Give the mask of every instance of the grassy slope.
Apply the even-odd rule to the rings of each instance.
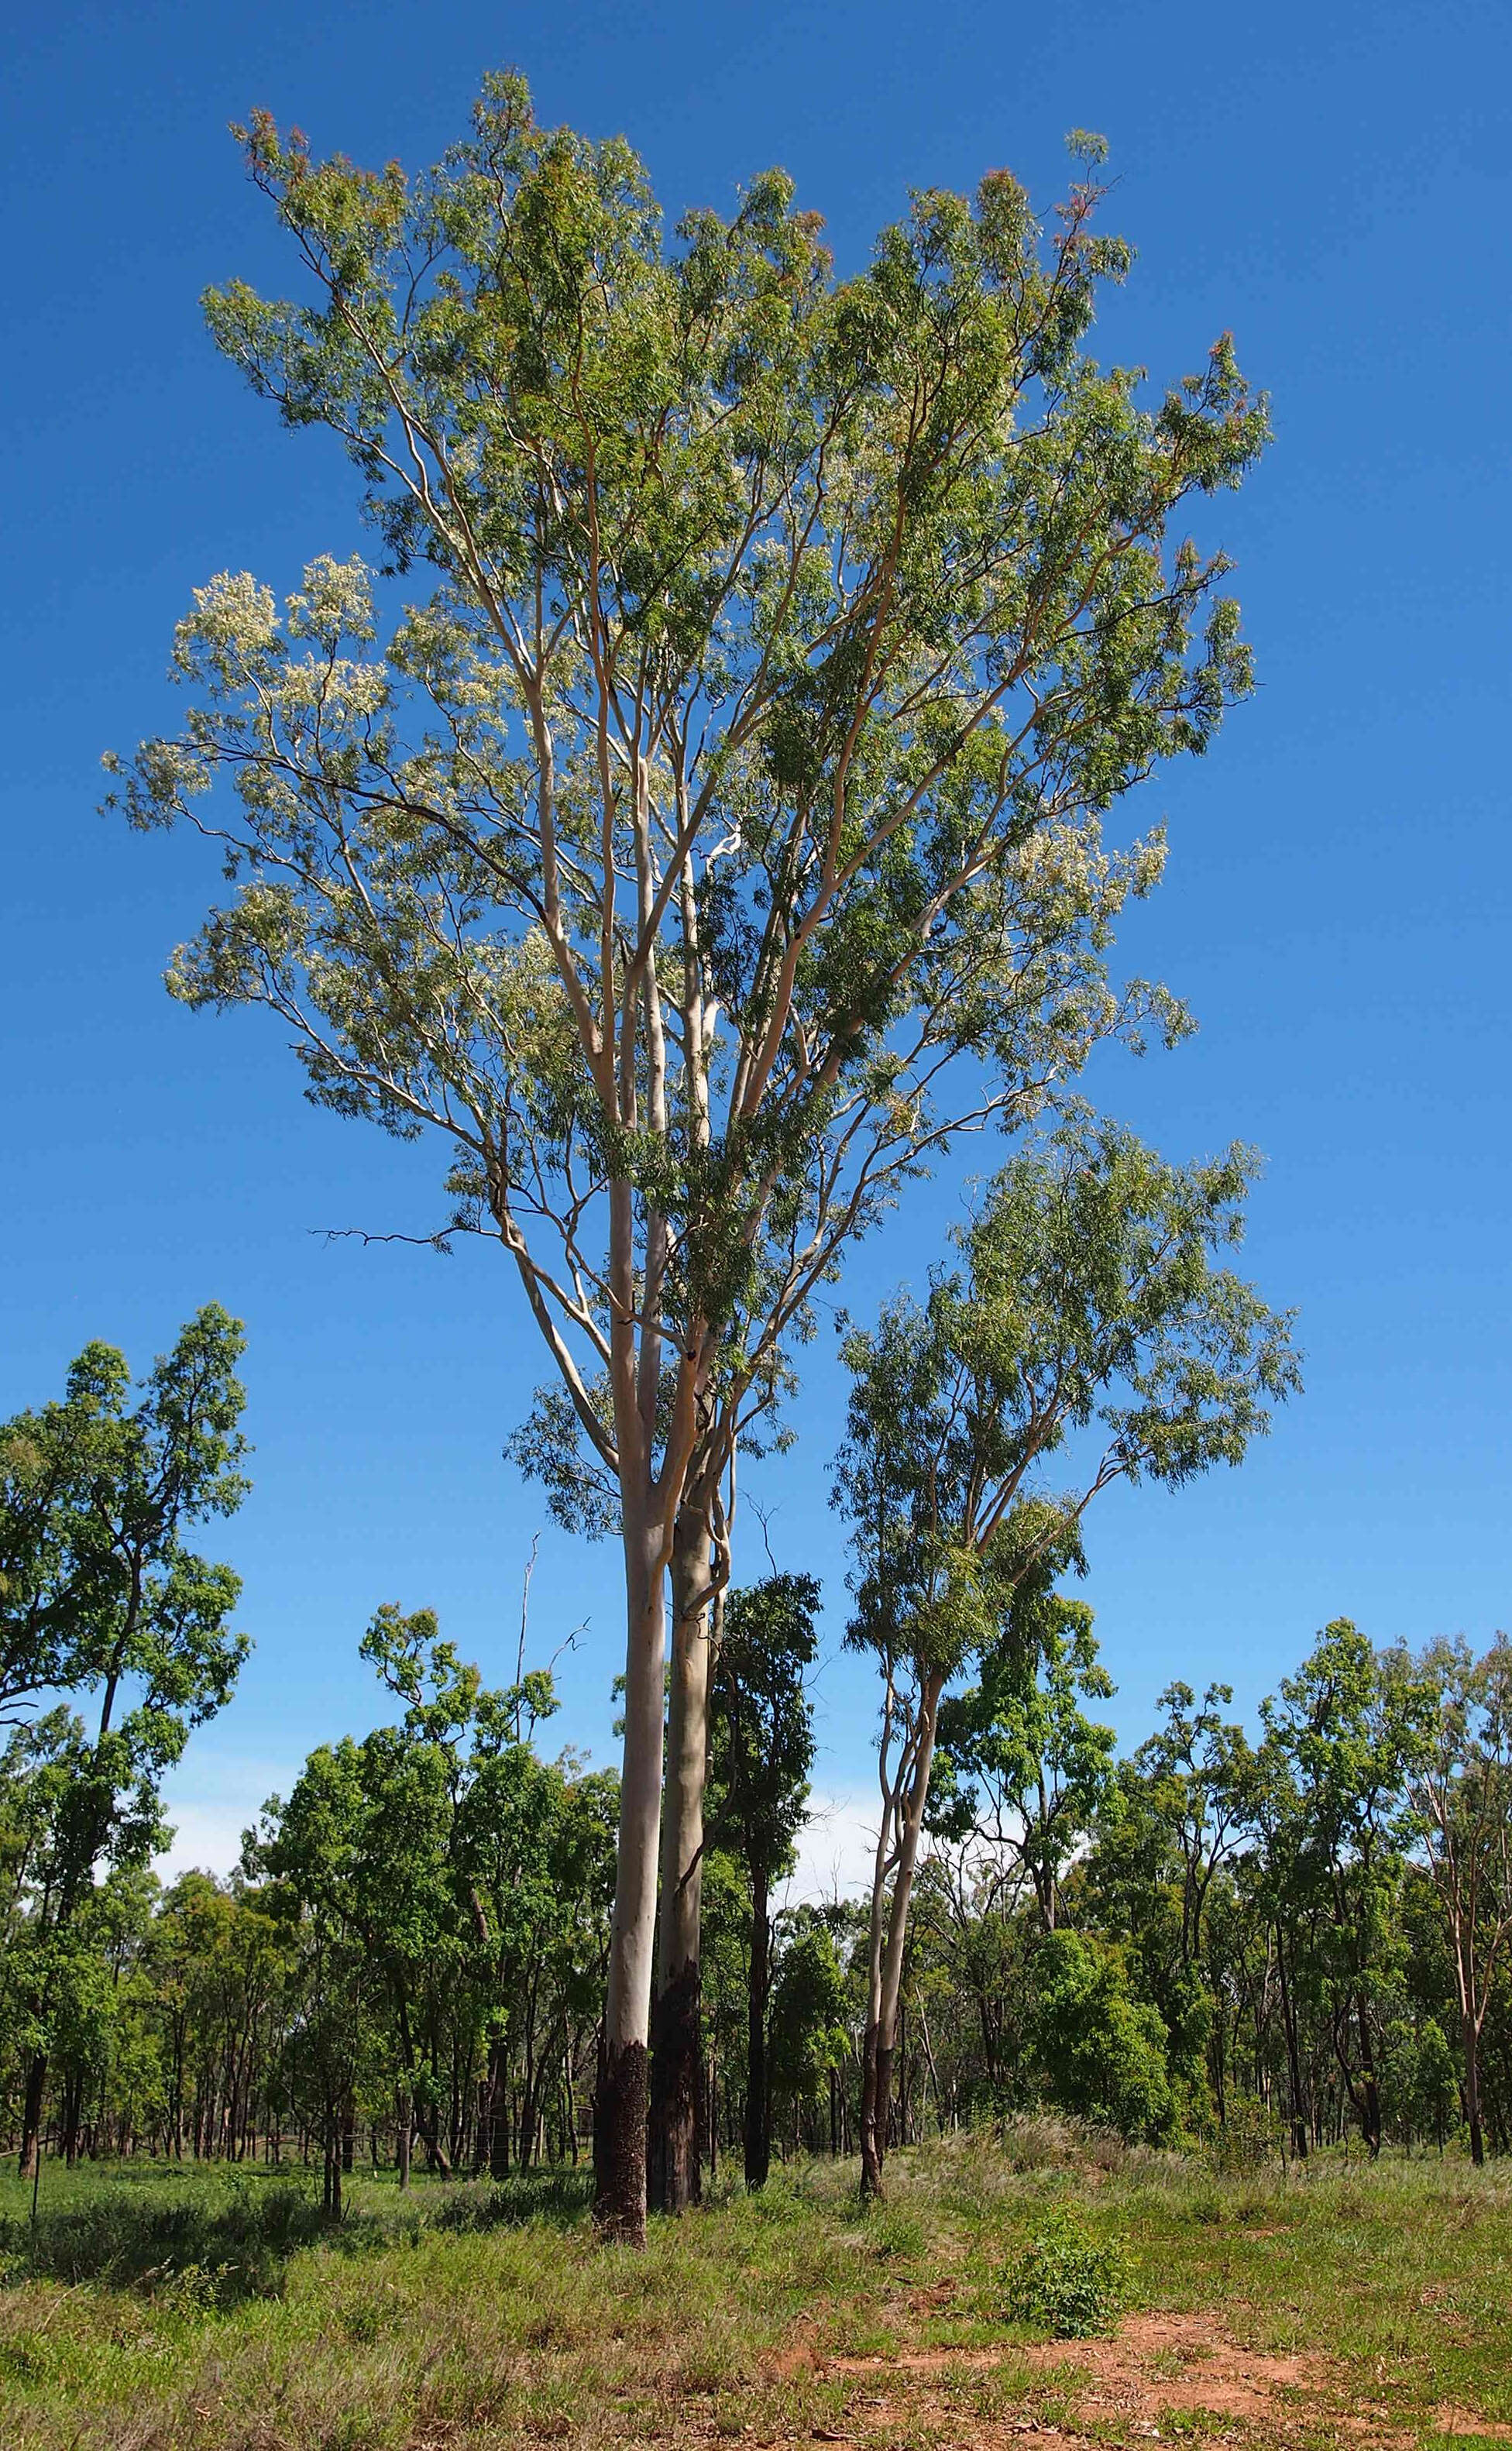
[[[1120,2415],[1059,2352],[1034,2363],[1031,2333],[1003,2322],[1004,2273],[1052,2201],[1074,2200],[1091,2230],[1128,2244],[1139,2307],[1206,2311],[1221,2333],[1252,2352],[1321,2352],[1304,2386],[1273,2393],[1264,2412],[1205,2422],[1188,2405],[1156,2409],[1161,2438],[1306,2445],[1507,2438],[1443,2430],[1449,2406],[1512,2429],[1512,2178],[1446,2161],[1315,2167],[1306,2180],[1224,2180],[1179,2157],[1076,2149],[1048,2123],[1033,2123],[998,2145],[964,2139],[896,2159],[883,2209],[859,2217],[853,2168],[808,2165],[752,2200],[734,2194],[679,2226],[658,2224],[644,2257],[593,2246],[579,2184],[525,2184],[505,2194],[358,2181],[342,2233],[322,2239],[311,2205],[285,2178],[143,2168],[45,2175],[43,2217],[33,2245],[18,2184],[0,2181],[0,2441],[8,2451],[431,2451],[560,2438],[583,2446],[645,2441],[838,2440],[874,2451],[917,2442],[998,2443],[1036,2427],[1068,2441],[1149,2440],[1149,2414]],[[904,2370],[893,2359],[948,2352]]]

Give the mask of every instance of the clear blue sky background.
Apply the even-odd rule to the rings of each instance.
[[[272,1026],[184,1014],[158,978],[217,884],[203,845],[127,837],[96,815],[99,753],[173,721],[167,644],[192,587],[227,565],[286,586],[309,553],[363,543],[335,446],[285,433],[209,348],[196,300],[228,273],[278,289],[295,277],[224,129],[257,103],[360,159],[431,159],[461,131],[482,68],[519,64],[546,116],[636,142],[672,215],[781,162],[852,268],[914,184],[970,185],[1008,164],[1049,204],[1072,125],[1106,132],[1120,185],[1111,216],[1139,252],[1100,345],[1178,376],[1226,325],[1276,405],[1273,454],[1223,518],[1263,683],[1208,761],[1154,785],[1138,815],[1170,817],[1168,882],[1126,932],[1128,958],[1189,996],[1204,1028],[1184,1052],[1104,1070],[1097,1093],[1176,1156],[1208,1152],[1237,1133],[1268,1152],[1247,1259],[1271,1298],[1300,1305],[1309,1390],[1246,1470],[1190,1493],[1115,1498],[1092,1526],[1092,1598],[1130,1740],[1168,1677],[1227,1676],[1249,1709],[1331,1615],[1352,1614],[1378,1638],[1490,1631],[1508,1610],[1507,698],[1512,507],[1508,457],[1512,15],[1494,0],[1231,9],[1171,4],[663,7],[137,3],[14,12],[5,89],[5,840],[0,1002],[7,1188],[0,1209],[0,1411],[47,1396],[84,1340],[103,1334],[142,1363],[208,1297],[245,1316],[257,1493],[228,1535],[257,1650],[234,1706],[195,1743],[176,1789],[190,1852],[226,1853],[226,1836],[317,1740],[376,1716],[354,1644],[377,1601],[428,1602],[492,1675],[512,1666],[520,1566],[541,1508],[499,1460],[540,1365],[499,1255],[326,1246],[311,1227],[429,1226],[437,1212],[430,1159],[308,1108]],[[607,1692],[620,1645],[616,1557],[546,1535],[535,1584],[532,1651],[590,1621],[563,1670],[562,1736],[609,1754]],[[778,1558],[826,1576],[833,1644],[843,1621],[843,1559],[823,1500],[841,1392],[826,1352],[814,1357],[798,1453],[763,1486]],[[937,1186],[860,1254],[847,1297],[858,1307],[929,1264],[952,1204]],[[871,1699],[858,1667],[840,1660],[822,1678],[823,1786],[864,1792]]]

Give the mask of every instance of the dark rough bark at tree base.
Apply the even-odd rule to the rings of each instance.
[[[881,2044],[874,2028],[865,2036],[861,2114],[862,2199],[879,2202],[884,2195],[883,2169],[886,2156],[893,2049]]]
[[[48,2068],[46,2053],[37,2052],[32,2055],[28,2073],[22,2122],[22,2135],[18,2165],[20,2179],[29,2180],[35,2176],[40,2147],[41,2130]]]
[[[687,1962],[656,1999],[653,2006],[648,2142],[648,2176],[650,2202],[656,2209],[677,2214],[700,2201],[701,2189],[697,2146],[698,2108],[702,2069],[701,1973],[697,1960]]]
[[[643,2246],[646,2233],[646,2147],[648,2106],[648,2055],[645,2046],[638,2043],[604,2049],[597,2093],[594,2145],[595,2186],[594,2224],[600,2237]]]

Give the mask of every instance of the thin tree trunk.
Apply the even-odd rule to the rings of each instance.
[[[869,1978],[869,2013],[864,2044],[862,2086],[862,2195],[869,2200],[881,2197],[892,2094],[892,2076],[912,1887],[932,1764],[935,1723],[943,1678],[931,1675],[922,1687],[906,1793],[897,1806],[898,1845],[890,1908],[884,1896],[888,1867],[885,1843],[890,1816],[885,1815],[874,1867]],[[885,1907],[886,1937],[881,1939]]]
[[[42,2117],[49,2062],[46,2052],[34,2051],[29,2064],[24,2099],[21,2142],[18,2167],[21,2179],[29,2180],[35,2177],[41,2147]]]
[[[1306,2160],[1308,2153],[1308,2138],[1305,2108],[1298,2034],[1286,1967],[1285,1947],[1277,1934],[1277,1968],[1288,2072],[1294,2151],[1298,2160]]]
[[[665,1795],[661,1833],[656,1995],[652,2023],[649,2147],[651,2200],[659,2209],[678,2214],[700,2197],[700,2177],[697,2135],[702,2053],[700,1936],[704,1797],[709,1749],[708,1706],[711,1656],[709,1615],[712,1546],[708,1513],[691,1502],[678,1511],[671,1568],[674,1618]]]
[[[488,2089],[488,2167],[491,2178],[501,2181],[510,2174],[510,2128],[507,2095],[508,2084],[508,2056],[504,2039],[498,2036],[491,2047]]]
[[[1373,2046],[1364,1994],[1356,1998],[1356,2022],[1362,2056],[1361,2083],[1362,2092],[1362,2124],[1370,2159],[1378,2158],[1382,2145],[1383,2125],[1379,2088],[1374,2064]]]
[[[1478,2167],[1484,2163],[1484,2150],[1479,2071],[1479,2037],[1473,2016],[1467,2011],[1462,2016],[1462,2039],[1464,2072],[1465,2109],[1468,2124],[1472,2163]]]
[[[661,1544],[648,1495],[636,1505],[627,1492],[622,1504],[628,1618],[624,1749],[615,1895],[594,2137],[596,2226],[605,2237],[642,2245],[645,2237],[648,2042],[654,1956],[663,1744],[665,1621]]]
[[[64,2087],[61,2108],[62,2119],[62,2147],[66,2167],[70,2169],[76,2166],[79,2154],[79,2141],[82,2111],[83,2079],[76,2076],[70,2078]]]
[[[767,2059],[767,2018],[771,1958],[770,1898],[766,1866],[752,1865],[753,1899],[747,2027],[746,2105],[743,2135],[746,2187],[756,2189],[764,2185],[770,2169],[770,2108]]]

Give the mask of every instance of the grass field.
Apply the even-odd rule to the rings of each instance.
[[[1221,2177],[1197,2159],[1124,2149],[1035,2120],[992,2138],[958,2138],[893,2160],[885,2207],[860,2215],[854,2166],[813,2163],[781,2174],[756,2199],[733,2190],[678,2226],[657,2224],[645,2255],[595,2247],[586,2226],[585,2181],[544,2177],[499,2188],[357,2180],[341,2230],[326,2232],[298,2174],[132,2167],[70,2173],[48,2167],[36,2232],[19,2183],[0,2182],[0,2442],[6,2451],[459,2451],[512,2443],[845,2443],[863,2451],[931,2445],[1215,2443],[1359,2446],[1512,2441],[1512,2170],[1476,2173],[1459,2160],[1316,2161],[1306,2176]],[[1126,2312],[1108,2337],[1064,2342],[1006,2314],[1028,2247],[1067,2210],[1090,2241],[1120,2245],[1127,2268]]]

